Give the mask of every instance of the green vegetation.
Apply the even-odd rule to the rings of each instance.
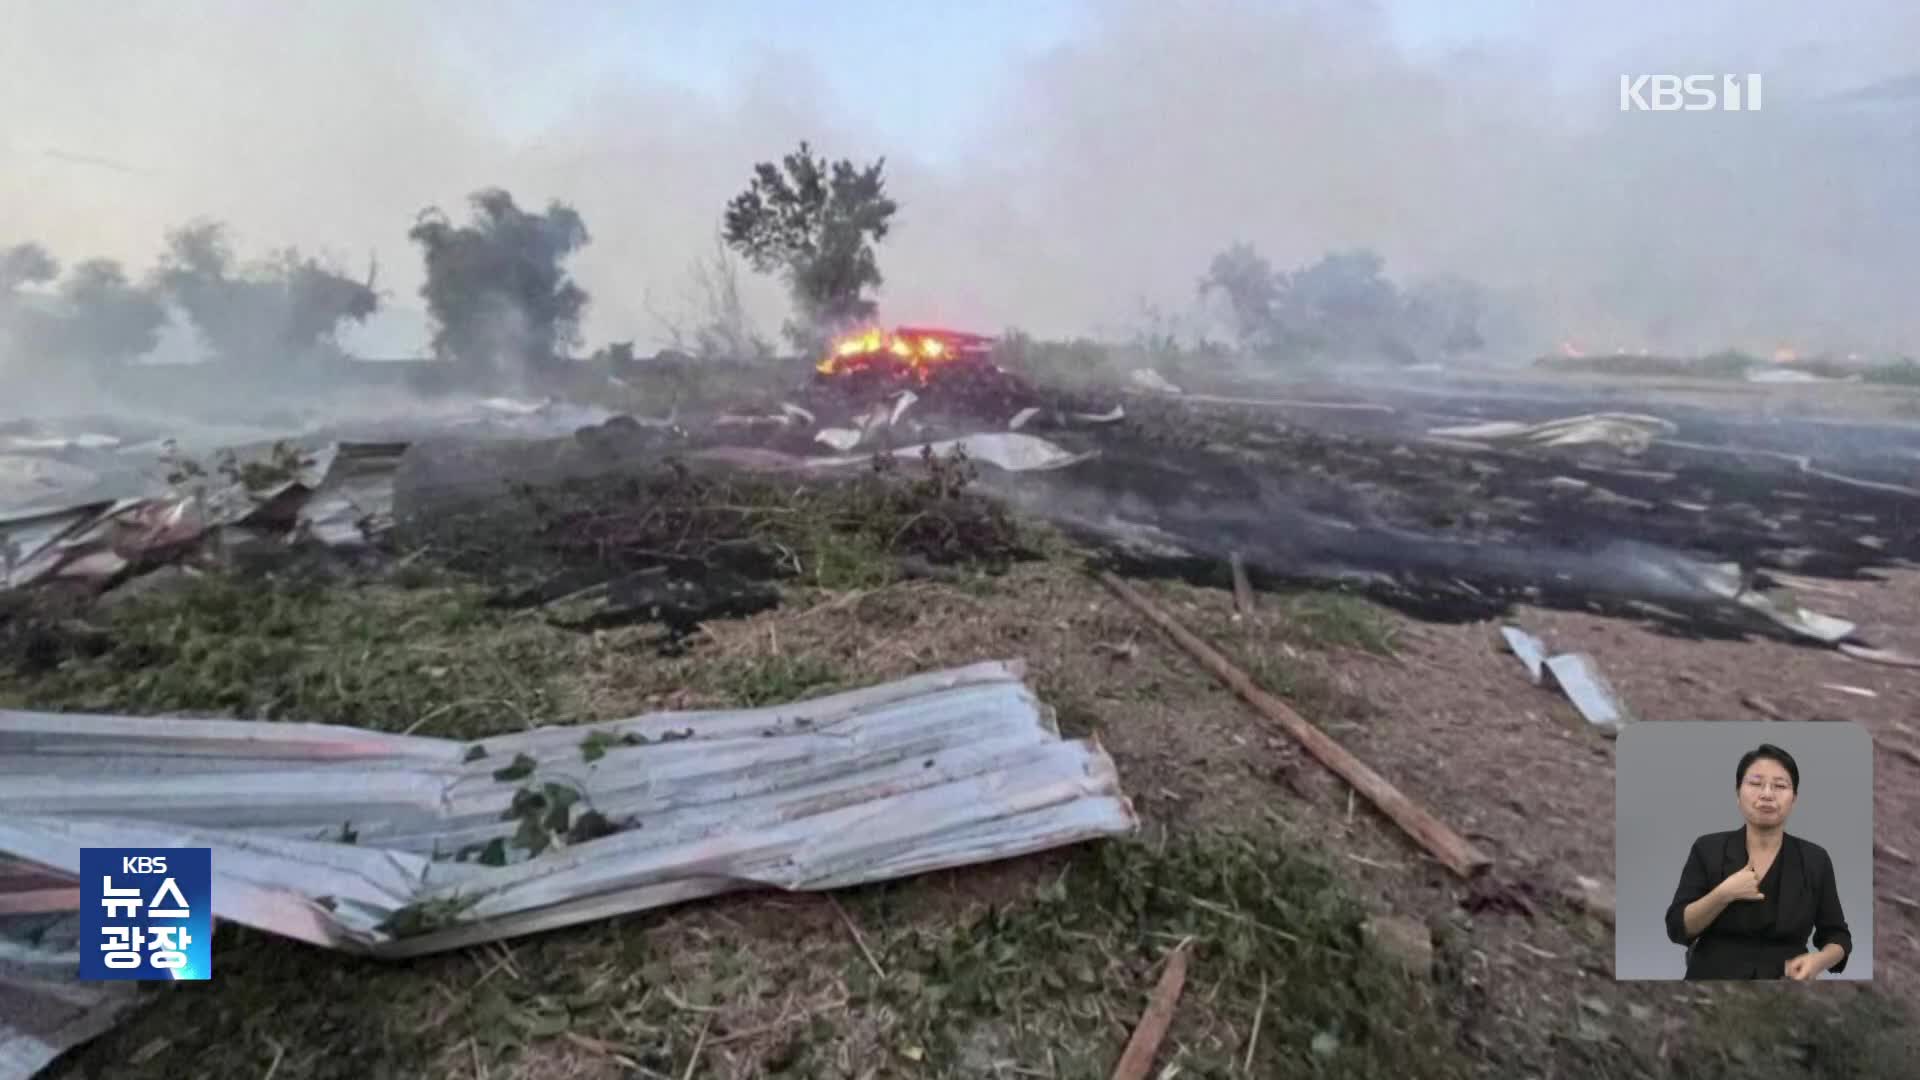
[[[304,577],[210,575],[188,580],[175,590],[131,599],[89,614],[85,649],[57,650],[37,663],[0,666],[0,699],[19,706],[136,713],[178,712],[339,724],[453,737],[478,737],[567,717],[578,710],[555,681],[583,658],[581,638],[485,607],[483,590],[454,584],[409,590],[375,583],[355,587]]]

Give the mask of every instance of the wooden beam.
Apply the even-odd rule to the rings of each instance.
[[[1252,615],[1254,610],[1251,586],[1241,555],[1237,551],[1230,554],[1230,566],[1232,578],[1235,609],[1238,614],[1244,617]]]
[[[1181,645],[1218,679],[1301,744],[1324,765],[1343,778],[1444,865],[1463,878],[1473,878],[1491,866],[1492,859],[1478,849],[1277,698],[1258,687],[1249,676],[1110,571],[1100,573],[1102,582]]]
[[[1183,941],[1172,952],[1147,1008],[1137,1026],[1112,1074],[1112,1080],[1145,1080],[1170,1024],[1185,981],[1188,949]]]

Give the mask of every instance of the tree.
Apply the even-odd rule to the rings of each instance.
[[[1401,303],[1397,288],[1383,276],[1384,259],[1373,251],[1363,249],[1328,254],[1314,264],[1283,276],[1277,309],[1280,333],[1288,344],[1324,359],[1341,360],[1387,357],[1406,360],[1404,344],[1399,340]]]
[[[13,352],[39,374],[55,375],[78,366],[98,371],[136,358],[156,348],[167,315],[164,306],[150,291],[131,284],[118,262],[93,258],[74,267],[51,294],[29,297],[18,294],[21,285],[51,283],[58,276],[59,264],[38,244],[22,244],[0,252],[0,326]]]
[[[1406,314],[1412,335],[1431,351],[1446,359],[1479,351],[1486,346],[1485,325],[1493,303],[1487,291],[1476,282],[1451,275],[1440,275],[1408,286],[1406,298]]]
[[[471,218],[468,225],[454,226],[438,208],[423,210],[408,236],[423,249],[427,279],[421,290],[435,325],[433,344],[437,356],[479,370],[506,371],[533,369],[553,364],[579,343],[579,321],[590,297],[564,270],[564,261],[591,241],[582,218],[573,208],[552,201],[544,214],[527,213],[505,190],[487,189],[470,196]]]
[[[1261,347],[1273,344],[1271,337],[1275,328],[1275,309],[1279,299],[1280,284],[1270,263],[1249,244],[1237,243],[1211,260],[1208,273],[1199,282],[1199,292],[1203,299],[1214,293],[1222,294],[1227,304],[1230,324],[1242,347]]]
[[[898,204],[884,194],[884,157],[860,169],[846,158],[830,164],[802,140],[796,152],[786,155],[779,166],[768,162],[756,164],[750,186],[727,204],[723,221],[723,238],[759,272],[781,274],[794,302],[796,318],[787,324],[786,334],[798,348],[817,348],[824,338],[874,316],[878,306],[866,293],[882,285],[874,245],[885,238]]]
[[[335,350],[337,332],[347,322],[363,322],[378,309],[379,299],[371,278],[361,283],[289,247],[247,267],[237,267],[225,224],[201,220],[171,231],[154,280],[155,288],[183,310],[217,358],[228,363],[263,364]]]
[[[1387,360],[1398,364],[1453,357],[1485,348],[1483,326],[1492,307],[1487,290],[1467,279],[1444,275],[1429,278],[1404,291],[1384,275],[1385,259],[1367,248],[1329,253],[1313,263],[1290,272],[1278,272],[1250,246],[1242,242],[1215,256],[1200,284],[1202,296],[1217,292],[1226,298],[1229,318],[1243,348],[1278,351],[1290,357],[1339,362]]]
[[[64,311],[60,313],[50,350],[99,370],[137,358],[155,349],[167,315],[164,306],[150,291],[131,284],[119,264],[107,259],[92,259],[77,265],[60,285],[59,296]]]
[[[28,242],[0,250],[0,294],[13,294],[21,285],[40,284],[53,280],[59,273],[59,263],[39,244]]]

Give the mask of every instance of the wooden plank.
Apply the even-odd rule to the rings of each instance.
[[[1491,867],[1491,858],[1478,849],[1277,698],[1258,687],[1249,676],[1111,572],[1101,572],[1101,581],[1181,645],[1217,678],[1300,743],[1324,765],[1342,777],[1442,863],[1462,878],[1473,878]]]
[[[1230,554],[1230,567],[1232,576],[1235,610],[1241,617],[1250,616],[1254,611],[1252,590],[1241,555],[1237,551]]]
[[[1112,1080],[1145,1080],[1173,1017],[1175,1007],[1183,989],[1187,966],[1187,948],[1184,942],[1173,950],[1148,1006],[1112,1074]]]

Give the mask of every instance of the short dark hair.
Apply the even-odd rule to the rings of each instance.
[[[1743,784],[1746,773],[1754,762],[1763,759],[1770,759],[1780,764],[1788,774],[1793,790],[1797,794],[1799,779],[1799,772],[1796,761],[1787,751],[1774,745],[1764,743],[1753,750],[1747,752],[1740,759],[1736,776],[1736,790]]]

